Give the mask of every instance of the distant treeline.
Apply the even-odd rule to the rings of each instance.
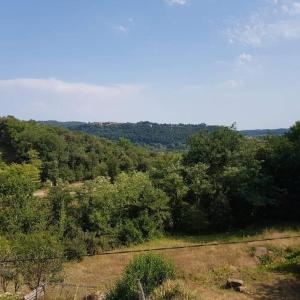
[[[0,118],[0,162],[1,160],[1,155],[3,160],[8,163],[27,163],[36,159],[40,159],[41,163],[41,179],[44,181],[49,180],[55,183],[59,180],[67,181],[71,182],[92,179],[98,176],[109,176],[113,180],[117,174],[121,172],[138,171],[146,171],[151,163],[151,161],[156,155],[156,153],[133,145],[127,141],[121,139],[117,142],[112,142],[108,140],[79,132],[74,132],[60,127],[43,125],[34,121],[20,121],[11,116],[6,118]]]
[[[111,123],[113,122],[97,123],[69,122],[48,121],[44,121],[40,123],[51,125],[55,125],[77,131],[80,131],[113,140],[118,140],[121,138],[125,138],[136,144],[143,146],[149,146],[154,148],[177,149],[183,149],[186,145],[188,138],[198,131],[205,129],[209,131],[212,131],[218,128],[218,126],[202,124],[160,124],[148,122],[128,123]],[[276,129],[272,130],[264,129],[259,129],[257,130],[248,130],[240,131],[241,135],[252,137],[259,137],[269,135],[283,135],[288,129]]]

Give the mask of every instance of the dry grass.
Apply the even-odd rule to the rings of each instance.
[[[51,188],[43,188],[36,190],[33,194],[33,196],[40,198],[44,198],[48,196],[49,193]],[[78,190],[84,185],[84,182],[79,182],[81,181],[77,182],[76,182],[68,184],[67,187],[70,190],[70,194],[73,194]]]
[[[300,245],[300,239],[291,239],[263,242],[257,242],[249,244],[240,244],[213,246],[198,248],[177,249],[162,251],[157,251],[165,257],[172,260],[175,264],[178,276],[185,281],[190,288],[197,291],[198,299],[300,299],[300,293],[298,289],[300,285],[299,280],[287,274],[279,274],[267,271],[257,266],[257,262],[249,253],[251,246],[258,246],[275,247],[280,249],[284,249],[288,247],[295,247]],[[120,276],[124,268],[128,263],[136,254],[118,254],[114,255],[88,257],[77,263],[73,262],[65,264],[64,271],[66,283],[91,286],[97,286],[98,290],[104,291],[110,288]],[[179,246],[204,242],[231,240],[239,240],[272,237],[279,237],[300,234],[300,231],[296,229],[289,229],[281,230],[269,229],[252,236],[248,235],[234,236],[227,235],[219,236],[185,237],[166,237],[157,239],[135,247],[131,247],[132,250],[162,247]],[[234,276],[244,280],[249,290],[250,294],[243,294],[223,289],[222,286],[230,276]]]

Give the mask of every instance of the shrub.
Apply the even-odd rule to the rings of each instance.
[[[191,292],[181,281],[175,280],[166,280],[163,284],[154,290],[150,297],[150,300],[190,300],[195,299]]]
[[[273,257],[267,254],[265,255],[261,255],[263,256],[259,257],[260,264],[264,266],[270,265],[273,261]]]
[[[110,292],[107,298],[109,300],[132,300],[139,299],[138,285],[138,281],[140,281],[142,285],[145,294],[150,295],[153,290],[163,283],[166,279],[174,279],[175,273],[173,265],[162,257],[155,254],[150,253],[137,256],[126,268],[124,272],[123,277],[119,280],[114,288]]]
[[[7,292],[3,294],[0,294],[0,300],[16,300],[19,298],[17,298],[13,295],[10,293]]]
[[[84,240],[86,246],[86,250],[88,255],[95,255],[97,252],[99,247],[101,246],[99,238],[96,237],[94,233],[86,233]]]
[[[294,274],[299,277],[300,275],[300,249],[298,248],[291,250],[288,251],[290,252],[283,257],[282,258],[280,262],[276,263],[272,266],[270,267],[275,271],[284,272]]]
[[[69,240],[69,239],[64,242],[64,256],[69,260],[81,260],[83,256],[87,254],[85,241],[79,238],[75,238],[77,239]]]
[[[62,248],[59,240],[53,233],[47,232],[35,232],[35,233],[24,235],[19,235],[14,243],[14,250],[17,261],[16,265],[18,271],[22,276],[26,284],[31,288],[35,288],[41,284],[41,282],[47,282],[49,278],[59,273],[62,269]]]
[[[123,246],[124,245],[137,244],[143,242],[143,238],[142,233],[135,225],[133,221],[127,220],[126,220],[117,227],[117,238]]]

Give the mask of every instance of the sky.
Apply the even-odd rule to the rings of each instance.
[[[300,118],[300,0],[53,0],[49,1],[31,0],[0,0],[0,116],[13,115],[21,119],[52,120],[103,121],[126,122],[149,121],[163,123],[200,123],[230,125],[235,122],[238,129],[272,128],[289,127]]]

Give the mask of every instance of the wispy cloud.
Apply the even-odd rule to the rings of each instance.
[[[241,87],[243,84],[244,83],[240,80],[233,79],[229,79],[229,80],[224,81],[219,84],[218,87],[220,88],[233,89]]]
[[[285,1],[285,2],[280,4],[280,7],[283,12],[288,14],[292,16],[300,14],[300,2],[290,1]]]
[[[123,23],[125,24],[118,25],[113,28],[118,32],[122,34],[128,34],[133,26],[135,25],[134,23],[134,19],[131,17],[129,17],[126,22]]]
[[[190,1],[188,0],[165,0],[166,3],[172,6],[174,5],[183,6],[189,4]]]
[[[239,43],[247,46],[260,47],[276,41],[285,40],[295,40],[300,39],[300,2],[295,2],[286,0],[278,1],[272,1],[272,3],[261,9],[250,14],[246,20],[236,20],[231,27],[226,30],[225,33],[230,43]]]
[[[146,86],[141,85],[129,84],[100,85],[85,83],[76,83],[53,79],[17,78],[16,79],[0,80],[0,101],[2,109],[1,113],[38,119],[59,119],[98,120],[115,120],[122,119],[124,112],[128,108],[133,109],[137,104],[147,90]]]
[[[251,54],[247,53],[241,53],[238,58],[239,65],[240,64],[242,65],[253,62],[253,56]]]
[[[128,33],[130,29],[129,28],[129,27],[121,25],[119,25],[115,27],[116,31],[120,32],[121,33]]]
[[[55,79],[45,79],[23,78],[18,78],[16,79],[0,80],[0,92],[4,89],[16,90],[21,89],[25,89],[33,91],[43,91],[65,95],[82,95],[95,97],[101,99],[109,99],[118,97],[124,95],[132,95],[137,93],[141,90],[142,86],[121,84],[111,85],[97,85],[85,83],[72,83],[59,80]]]

